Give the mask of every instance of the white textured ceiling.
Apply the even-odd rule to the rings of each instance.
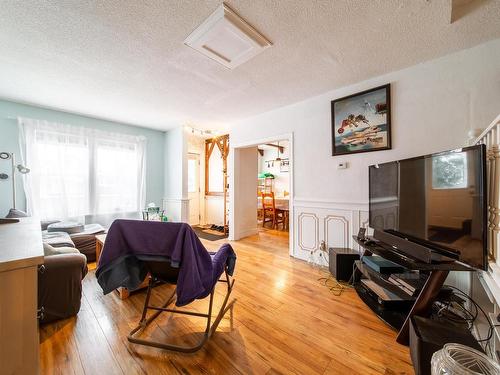
[[[189,122],[197,127],[217,127],[245,117],[298,101],[323,92],[463,49],[500,37],[500,0],[480,0],[450,25],[451,0],[282,0],[229,0],[229,5],[273,42],[273,46],[254,59],[231,71],[184,45],[183,41],[221,2],[214,0],[143,1],[117,0],[94,1],[2,0],[0,6],[0,97],[117,121],[164,129]]]

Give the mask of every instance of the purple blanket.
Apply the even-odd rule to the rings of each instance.
[[[143,281],[147,274],[147,269],[141,260],[160,257],[169,261],[172,267],[179,267],[179,272],[176,291],[177,295],[176,306],[182,306],[188,304],[195,299],[206,297],[210,293],[226,266],[231,276],[235,267],[236,256],[230,244],[223,244],[217,253],[209,253],[205,248],[189,225],[184,223],[173,223],[119,219],[114,221],[108,232],[100,258],[96,276],[105,294],[121,286],[131,289],[136,289]]]

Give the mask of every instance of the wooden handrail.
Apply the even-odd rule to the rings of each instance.
[[[477,144],[491,131],[497,126],[500,125],[500,113],[484,131],[474,140],[473,144]]]

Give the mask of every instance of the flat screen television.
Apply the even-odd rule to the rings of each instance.
[[[398,250],[412,257],[415,246],[400,246],[402,240],[427,248],[434,255],[439,255],[431,259],[455,260],[478,269],[487,269],[487,219],[486,186],[486,152],[484,144],[470,147],[369,166],[369,224],[375,231],[375,237],[391,245]]]

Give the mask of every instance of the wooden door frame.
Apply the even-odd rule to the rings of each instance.
[[[228,234],[229,230],[227,214],[228,178],[228,159],[230,147],[229,144],[229,134],[223,135],[208,139],[205,140],[205,196],[223,196],[223,230],[225,235]],[[210,159],[211,155],[216,146],[221,154],[223,165],[223,192],[209,192]]]
[[[231,146],[229,151],[228,168],[230,192],[229,197],[229,216],[230,220],[229,231],[229,240],[236,240],[240,239],[239,233],[235,233],[235,224],[238,219],[234,214],[234,202],[235,192],[238,187],[235,179],[234,170],[235,166],[234,162],[235,158],[235,153],[244,148],[253,147],[263,144],[287,140],[289,143],[289,158],[290,162],[289,177],[289,188],[290,192],[289,199],[289,215],[290,219],[289,228],[289,254],[294,257],[294,235],[295,231],[294,214],[294,141],[293,132],[274,136],[247,141],[232,145]]]
[[[191,156],[195,156],[194,160],[198,160],[198,189],[199,187],[198,194],[198,212],[199,214],[198,225],[202,225],[202,199],[204,196],[202,198],[202,192],[201,188],[202,184],[201,173],[201,159],[202,155],[200,153],[192,152],[188,152],[187,155],[187,159],[189,160]],[[189,206],[188,219],[190,219],[191,215],[191,203],[189,200]],[[187,176],[189,176],[189,162],[187,170],[188,168]],[[189,199],[189,195],[190,193],[188,188],[187,194],[188,196],[188,201]]]

